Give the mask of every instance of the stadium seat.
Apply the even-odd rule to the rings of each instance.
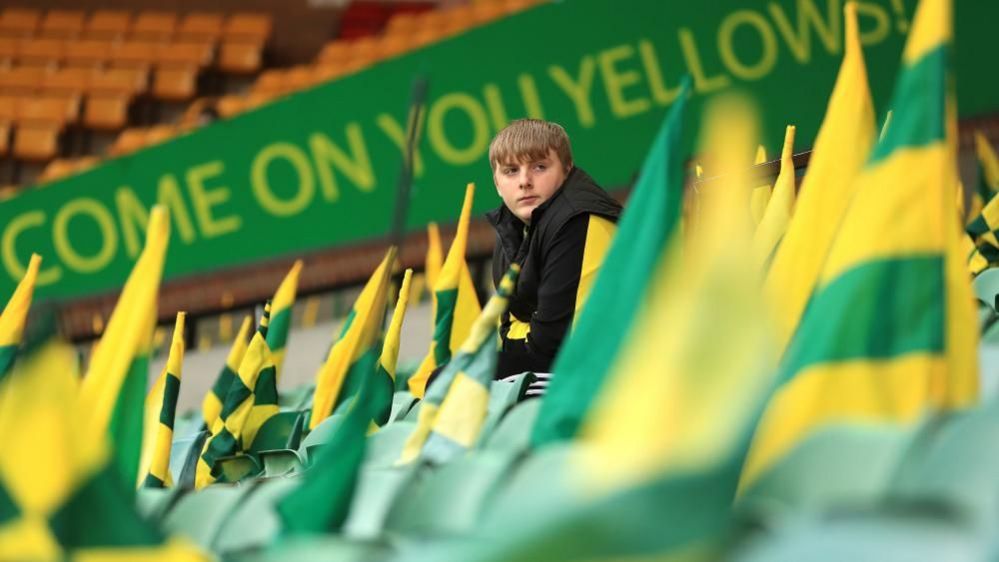
[[[278,535],[281,529],[281,522],[274,506],[300,483],[298,479],[284,479],[262,480],[255,486],[255,490],[240,503],[229,516],[225,518],[219,530],[213,546],[215,552],[226,553],[254,549],[270,544]]]
[[[167,510],[172,501],[178,493],[178,488],[149,488],[143,487],[136,490],[136,508],[139,514],[147,519],[158,520]]]
[[[259,429],[250,448],[250,453],[279,449],[297,449],[302,438],[303,422],[303,413],[296,411],[284,411],[271,416]]]
[[[306,383],[287,391],[282,391],[279,396],[279,406],[283,409],[303,410],[307,401],[311,399],[315,387],[314,383]]]
[[[396,391],[393,396],[392,407],[389,418],[389,424],[404,417],[414,406],[418,401],[412,394],[407,391]]]
[[[157,61],[158,46],[156,43],[145,41],[126,41],[112,46],[111,52],[110,63],[113,68],[139,68],[148,70]]]
[[[98,10],[92,13],[84,28],[84,36],[88,39],[117,40],[123,37],[129,29],[131,25],[131,15],[128,11],[114,10]]]
[[[309,433],[303,438],[299,448],[299,452],[304,454],[305,460],[310,460],[315,449],[328,441],[336,430],[342,418],[341,414],[335,414],[330,416],[321,422]]]
[[[188,452],[181,467],[177,471],[173,473],[176,486],[185,489],[193,489],[195,484],[197,467],[204,445],[210,435],[210,431],[204,430],[197,433],[188,448]],[[172,464],[170,469],[173,470]]]
[[[286,72],[281,69],[275,69],[262,72],[255,81],[252,87],[252,91],[256,93],[269,93],[275,95],[280,95],[288,91],[286,76]]]
[[[136,17],[129,31],[129,35],[132,39],[146,41],[162,41],[170,39],[176,31],[178,20],[177,14],[173,12],[159,11],[142,11]]]
[[[221,46],[219,51],[218,66],[222,72],[232,74],[254,74],[262,68],[263,50],[262,44],[253,42],[245,42],[241,40],[227,40]]]
[[[218,458],[215,465],[221,472],[218,482],[229,483],[236,483],[259,476],[262,472],[263,468],[262,464],[256,456],[244,454],[237,454]]]
[[[60,39],[25,39],[20,41],[17,54],[18,66],[25,67],[55,68],[62,63],[66,49],[66,43]]]
[[[529,449],[531,432],[541,406],[542,400],[538,399],[531,399],[520,403],[509,411],[501,420],[494,430],[482,442],[482,447],[487,450],[522,451]]]
[[[41,22],[38,32],[39,36],[46,38],[61,39],[72,39],[81,35],[83,31],[85,18],[84,12],[79,10],[58,10],[52,9],[47,11]]]
[[[228,517],[255,487],[253,486],[212,485],[196,492],[187,494],[178,501],[163,517],[163,527],[166,531],[184,536],[203,548],[210,549],[218,533]]]
[[[41,85],[41,92],[48,94],[53,94],[78,97],[82,96],[87,90],[89,86],[91,78],[95,73],[93,70],[84,68],[68,68],[45,74],[42,78]]]
[[[345,61],[350,57],[351,42],[344,40],[334,40],[325,44],[320,51],[315,60],[320,63],[340,63]]]
[[[122,130],[108,150],[109,154],[113,156],[121,156],[133,152],[142,148],[146,145],[146,135],[147,131],[143,128],[130,128]]]
[[[343,528],[345,534],[351,537],[362,539],[374,539],[381,536],[387,519],[400,496],[408,492],[415,482],[420,471],[417,462],[397,467],[374,467],[362,466],[359,472],[357,483]]]
[[[385,467],[394,465],[399,458],[405,443],[416,426],[415,422],[397,422],[387,424],[374,433],[370,434],[367,441],[364,461],[365,465],[373,467]]]
[[[19,40],[7,37],[0,37],[0,68],[8,68],[16,61],[18,50]]]
[[[9,95],[0,95],[0,121],[11,122],[17,119],[18,103],[18,97]]]
[[[92,39],[88,40],[73,41],[72,48],[67,49],[64,56],[65,67],[99,68],[111,59],[112,42],[108,40]]]
[[[84,106],[82,123],[86,128],[103,131],[118,131],[127,125],[128,121],[129,108],[132,96],[128,93],[110,93],[93,93],[88,96]]]
[[[41,89],[44,78],[45,72],[44,68],[32,67],[15,67],[10,69],[0,70],[0,93],[30,96],[36,93]]]
[[[506,7],[500,0],[492,0],[490,1],[477,2],[472,4],[472,14],[475,21],[480,25],[488,23],[500,18],[506,13]]]
[[[41,14],[40,10],[25,8],[5,8],[0,14],[0,36],[13,37],[29,37],[34,35],[39,26],[41,19]]]
[[[177,29],[177,38],[182,41],[206,41],[213,43],[218,40],[222,33],[223,23],[223,16],[221,13],[207,12],[191,12],[184,16],[181,20]]]
[[[177,127],[171,124],[162,124],[152,126],[147,130],[146,137],[146,146],[153,146],[168,141],[177,135],[179,131],[178,131]]]
[[[999,269],[990,269],[983,272],[974,279],[973,284],[974,291],[977,298],[990,306],[995,310],[999,309],[999,278]]]
[[[540,516],[569,506],[584,499],[579,493],[572,471],[574,457],[580,452],[574,443],[548,445],[525,457],[523,461],[504,478],[490,502],[485,505],[481,528],[497,536],[504,536],[517,525],[524,513]]]
[[[489,399],[486,418],[482,426],[478,443],[483,445],[509,411],[521,400],[527,387],[531,382],[534,376],[529,373],[522,373],[507,379],[493,381],[490,388]]]
[[[262,13],[244,13],[239,12],[231,14],[224,24],[222,32],[227,41],[236,39],[248,42],[253,42],[263,45],[269,40],[272,29],[272,19],[270,15]]]
[[[193,66],[162,66],[157,68],[153,74],[153,80],[151,92],[155,99],[166,101],[186,101],[191,99],[197,94],[198,68]]]
[[[245,109],[245,102],[242,97],[234,95],[227,95],[219,98],[216,104],[216,107],[220,115],[224,118],[229,118],[242,113]]]
[[[20,160],[35,162],[46,162],[59,154],[59,140],[62,129],[62,123],[35,122],[19,124],[14,132],[13,156]]]

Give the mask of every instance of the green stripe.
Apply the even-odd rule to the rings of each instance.
[[[384,425],[388,420],[389,415],[391,414],[392,400],[395,387],[395,381],[379,362],[375,375],[372,392],[372,417],[378,425]]]
[[[357,310],[352,308],[344,322],[337,340],[339,340],[344,337],[351,327],[357,314]]]
[[[0,525],[1,525],[17,517],[20,513],[20,509],[2,481],[0,481]]]
[[[991,230],[990,226],[987,223],[983,214],[979,214],[971,223],[966,226],[966,232],[971,236],[973,240],[977,240],[978,238]]]
[[[780,370],[779,379],[781,383],[791,379],[795,374],[812,365],[868,359],[877,360],[889,359],[913,352],[941,353],[944,349],[945,294],[943,257],[939,255],[922,255],[878,260],[862,264],[842,274],[817,293],[808,304],[801,323]]]
[[[230,387],[226,396],[220,416],[224,420],[244,402],[252,396],[252,391],[246,387],[242,380],[236,377]]]
[[[0,382],[2,382],[11,369],[14,363],[18,348],[18,345],[8,345],[4,346],[0,346]]]
[[[372,360],[376,362],[380,352],[380,346],[376,345],[368,348],[349,368],[342,387],[338,395],[332,410],[335,413],[339,408],[344,407],[348,404],[347,400],[360,392],[368,374],[369,364]]]
[[[286,346],[287,338],[292,318],[292,308],[288,307],[280,310],[273,314],[271,317],[266,340],[270,349],[274,351],[282,350]]]
[[[260,372],[256,384],[254,391],[254,405],[278,405],[278,394],[276,384],[276,372],[274,366],[268,366]]]
[[[905,67],[899,75],[891,105],[893,109],[893,120],[887,131],[884,139],[877,143],[870,157],[869,165],[880,162],[898,149],[923,147],[946,140],[946,83],[949,53],[949,45],[941,45],[913,63]]]
[[[163,399],[159,418],[159,422],[172,430],[174,427],[175,416],[180,386],[180,380],[172,374],[168,374],[165,381]]]
[[[129,495],[134,486],[134,477],[129,481],[122,482],[111,467],[105,467],[79,488],[72,495],[49,520],[50,527],[61,546],[68,550],[91,547],[155,546],[163,543],[163,536],[154,526],[139,516]]]
[[[436,292],[435,328],[432,339],[434,343],[434,355],[436,366],[444,365],[451,357],[450,342],[458,293],[458,288]]]
[[[225,365],[219,374],[212,388],[212,393],[218,398],[219,402],[223,402],[233,381],[238,379],[238,374],[231,368],[227,365]]]
[[[420,460],[435,464],[442,464],[467,451],[466,447],[451,439],[436,432],[432,432],[427,439],[420,453]]]
[[[223,427],[220,433],[211,438],[206,449],[201,455],[201,459],[210,467],[212,476],[217,478],[221,474],[221,470],[216,469],[216,462],[219,458],[230,455],[235,454],[238,447],[238,443],[235,437],[230,433],[226,427]]]
[[[987,175],[984,167],[981,161],[978,162],[978,170],[979,178],[977,184],[977,191],[981,198],[983,206],[988,204],[988,203],[995,194],[993,187],[989,185]]]
[[[110,442],[112,448],[113,462],[125,482],[131,481],[134,485],[138,472],[143,436],[145,392],[147,387],[148,355],[140,355],[135,357],[122,383],[109,425]]]
[[[147,473],[147,474],[143,483],[143,487],[148,488],[165,488],[165,483],[160,479],[155,476],[151,473]]]

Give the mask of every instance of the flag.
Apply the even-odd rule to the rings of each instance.
[[[980,131],[976,131],[974,136],[978,161],[978,169],[979,173],[975,191],[972,195],[969,217],[974,219],[992,199],[999,188],[999,159],[989,141]]]
[[[551,382],[532,432],[532,443],[537,446],[574,437],[585,414],[603,385],[607,372],[627,340],[629,330],[641,309],[644,297],[668,245],[678,229],[681,214],[684,174],[681,144],[685,108],[689,94],[689,84],[685,82],[684,88],[661,125],[619,223],[602,268],[595,281],[587,303],[556,359]]]
[[[952,34],[952,8],[950,0],[923,0],[919,6],[907,41],[893,99],[894,123],[882,140],[877,143],[857,179],[853,197],[829,251],[816,288],[778,370],[778,385],[759,424],[741,477],[744,490],[806,436],[828,425],[857,420],[909,425],[928,411],[959,409],[978,400],[977,331],[966,258],[959,250],[959,226],[953,204],[957,182],[952,104],[947,93],[948,59]]]
[[[751,191],[750,200],[750,211],[754,227],[759,224],[763,217],[772,194],[772,186],[768,184],[764,184],[756,187]],[[767,162],[766,148],[762,145],[758,145],[754,164],[759,165]]]
[[[273,378],[274,368],[266,342],[266,338],[270,314],[270,302],[268,301],[258,327],[238,367],[237,374],[230,385],[223,403],[223,407],[211,430],[211,436],[206,440],[196,467],[195,488],[200,489],[216,481],[222,472],[216,468],[216,461],[223,457],[236,454],[247,449],[258,427],[252,428],[247,425],[256,402],[254,392],[259,378],[269,376]],[[247,431],[252,431],[253,435],[247,435]]]
[[[211,388],[206,394],[202,403],[202,412],[206,427],[210,432],[222,409],[224,400],[231,384],[238,376],[237,371],[247,349],[250,331],[252,327],[252,320],[251,316],[245,316],[239,331],[233,342],[224,365]]]
[[[317,373],[315,390],[309,428],[313,429],[334,412],[337,406],[359,390],[364,377],[356,368],[361,357],[372,353],[377,360],[386,308],[390,274],[395,265],[397,252],[395,247],[390,247],[382,261],[358,297],[342,328],[338,339],[331,349],[324,364]]]
[[[77,355],[73,347],[50,339],[20,359],[14,369],[0,384],[0,440],[5,451],[0,457],[0,559],[7,560],[128,560],[155,559],[184,561],[208,559],[183,539],[166,539],[155,526],[138,515],[127,490],[134,487],[134,480],[122,481],[112,464],[107,431],[93,433],[89,424],[80,424],[83,414],[78,381]]]
[[[443,258],[442,243],[438,225],[432,222],[427,225],[428,245],[427,252],[425,258],[425,275],[428,287],[430,287],[432,293],[438,279],[443,266]]]
[[[434,287],[434,318],[435,326],[429,351],[416,371],[408,381],[409,390],[415,397],[422,398],[426,391],[426,386],[432,372],[447,362],[468,336],[472,325],[481,310],[465,257],[470,217],[475,187],[471,182],[467,187],[455,237]]]
[[[809,165],[803,180],[794,215],[765,277],[764,291],[773,308],[772,316],[774,323],[778,353],[783,353],[817,284],[821,269],[856,187],[855,180],[875,140],[874,108],[868,86],[866,69],[856,19],[856,5],[849,1],[844,8],[845,32],[845,50],[838,76],[828,103],[826,114],[816,139]]]
[[[299,277],[303,264],[302,260],[296,260],[291,269],[283,280],[272,298],[272,314],[266,342],[270,348],[275,367],[276,376],[280,377],[281,369],[284,360],[286,344],[292,321],[292,313],[295,302]]]
[[[786,129],[781,158],[780,172],[775,182],[773,191],[766,208],[753,236],[753,251],[758,263],[767,269],[786,231],[793,212],[796,198],[796,178],[793,160],[793,152],[795,133],[795,127],[790,124]]]
[[[26,320],[31,303],[34,289],[42,258],[37,254],[32,254],[25,273],[0,316],[0,381],[11,368],[23,335]]]
[[[169,220],[165,207],[157,205],[150,212],[145,245],[125,285],[101,339],[94,349],[88,369],[80,388],[82,422],[91,436],[110,434],[115,466],[119,469],[123,480],[133,482],[140,477],[139,468],[143,434],[144,402],[147,387],[148,364],[157,316],[157,300],[169,235]]]
[[[490,387],[494,379],[497,361],[498,323],[501,316],[506,310],[509,297],[513,292],[520,269],[517,264],[513,264],[502,280],[495,295],[490,299],[474,325],[471,334],[440,375],[441,379],[440,388],[446,391],[441,401],[431,400],[430,394],[436,394],[438,384],[433,387],[423,403],[419,416],[421,420],[429,418],[423,415],[423,409],[435,402],[439,404],[421,453],[422,458],[437,463],[443,463],[472,448],[477,441],[486,417],[489,400]],[[423,434],[418,427],[415,435]]]
[[[392,399],[395,387],[396,369],[400,343],[401,332],[407,309],[411,291],[412,269],[407,269],[404,275],[389,327],[386,334],[379,358],[375,385],[376,389],[372,398],[377,403],[373,408],[375,422],[379,424],[385,424],[391,411]]]
[[[160,488],[173,486],[173,480],[169,470],[170,455],[173,438],[173,429],[180,386],[185,349],[184,336],[186,312],[178,312],[167,360],[162,372],[146,398],[143,443],[143,448],[140,460],[140,473],[144,476],[138,481],[140,486]]]

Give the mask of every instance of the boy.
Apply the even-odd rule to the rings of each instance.
[[[562,127],[554,123],[533,119],[522,119],[513,122],[497,134],[490,145],[489,156],[494,182],[504,205],[486,215],[497,233],[492,263],[493,282],[497,284],[512,262],[521,264],[521,273],[500,327],[502,345],[495,377],[501,378],[527,371],[550,373],[553,361],[579,310],[585,301],[614,233],[622,207],[580,169],[574,165],[568,136]]]

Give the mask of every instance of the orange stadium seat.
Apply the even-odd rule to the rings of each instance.
[[[177,29],[178,21],[178,16],[175,12],[155,11],[144,11],[139,13],[133,22],[128,35],[133,39],[147,41],[160,41],[168,39],[172,37]]]
[[[459,33],[476,25],[476,21],[474,13],[470,5],[461,5],[442,10],[443,14],[443,27],[448,35]]]
[[[503,2],[499,0],[488,0],[472,4],[472,11],[473,17],[478,24],[483,24],[488,23],[502,17],[506,12],[506,8]]]
[[[84,106],[82,121],[84,126],[90,129],[105,131],[119,130],[127,125],[129,108],[132,99],[131,94],[107,92],[105,93],[97,93],[89,95]]]
[[[44,162],[59,154],[59,139],[62,128],[60,124],[44,122],[18,124],[14,134],[14,141],[12,153],[16,159],[35,162]]]
[[[16,119],[19,124],[30,123],[41,123],[59,125],[61,126],[76,119],[76,107],[71,98],[55,96],[35,97],[37,96],[19,98],[17,106],[17,114]]]
[[[316,59],[319,63],[340,63],[345,61],[350,57],[351,42],[344,40],[334,40],[326,43],[320,51]]]
[[[119,39],[124,36],[131,26],[131,15],[129,12],[120,10],[97,10],[91,15],[84,28],[84,37],[92,39]]]
[[[192,42],[183,42],[160,44],[156,54],[156,63],[158,67],[164,66],[173,67],[190,67],[205,68],[211,65],[213,52],[211,42],[200,41]]]
[[[24,39],[19,43],[17,58],[19,66],[55,67],[62,62],[66,49],[65,42],[60,39]]]
[[[150,146],[162,143],[172,138],[177,135],[178,130],[174,125],[166,124],[161,124],[150,127],[147,131],[145,137],[145,146]]]
[[[39,181],[48,182],[80,173],[94,166],[101,160],[94,156],[85,156],[78,158],[56,158],[49,162],[44,169],[39,177]]]
[[[284,70],[280,69],[272,69],[263,72],[258,76],[251,88],[252,92],[257,93],[267,93],[275,95],[280,95],[286,91],[286,74]]]
[[[18,40],[7,37],[0,37],[0,67],[9,67],[15,62],[18,52]]]
[[[7,122],[14,121],[17,117],[17,113],[18,97],[10,95],[0,95],[0,121]]]
[[[85,19],[84,12],[79,10],[49,10],[45,15],[41,22],[38,33],[40,37],[49,38],[62,39],[75,38],[81,35],[83,31]]]
[[[156,61],[158,50],[158,46],[156,43],[147,41],[125,41],[113,45],[111,52],[111,66],[115,68],[140,68],[149,69]]]
[[[223,36],[227,39],[240,39],[256,41],[260,43],[265,43],[269,40],[272,29],[272,19],[270,15],[261,13],[237,12],[229,16],[223,27]]]
[[[344,64],[336,63],[321,63],[312,67],[312,82],[316,84],[336,79],[346,74],[346,67]]]
[[[378,58],[383,59],[391,58],[407,52],[413,48],[414,44],[410,36],[399,34],[394,34],[381,37],[377,47]]]
[[[140,149],[146,146],[146,140],[147,130],[143,128],[129,128],[122,131],[108,150],[109,154],[114,156],[118,156],[130,153]]]
[[[41,12],[35,9],[21,8],[5,8],[0,15],[0,36],[17,37],[28,37],[33,36],[38,28],[41,18]]]
[[[42,78],[41,90],[46,93],[50,93],[79,96],[86,92],[89,86],[91,78],[97,71],[85,68],[65,68],[60,70],[46,74]]]
[[[93,92],[103,92],[126,93],[130,95],[136,95],[144,93],[147,89],[148,73],[142,69],[109,69],[109,70],[93,74],[89,82],[89,90]]]
[[[45,73],[44,69],[36,67],[15,67],[0,71],[0,93],[29,95],[34,93],[41,89]]]
[[[223,15],[220,13],[208,12],[191,12],[182,18],[177,29],[177,38],[182,41],[207,41],[212,42],[217,41],[222,34],[223,24]]]
[[[10,145],[11,125],[10,121],[5,121],[0,118],[0,156],[5,156],[9,151]]]
[[[91,40],[74,41],[71,45],[71,47],[66,49],[64,60],[67,67],[84,67],[91,68],[100,67],[110,60],[113,42],[109,40]]]
[[[224,118],[229,118],[245,111],[246,105],[244,98],[234,95],[229,95],[220,97],[216,104],[216,108],[220,116]]]
[[[286,71],[284,75],[285,84],[283,88],[285,92],[292,92],[304,89],[313,85],[314,81],[312,67],[304,65],[300,65],[291,68]]]
[[[390,34],[411,34],[417,30],[418,19],[416,14],[409,12],[400,12],[392,15],[386,26],[385,33]]]
[[[251,42],[227,41],[222,44],[219,53],[218,66],[222,72],[232,74],[253,74],[261,69],[263,62],[263,47],[261,43]]]
[[[166,101],[184,101],[192,99],[197,92],[197,81],[199,72],[197,66],[162,66],[157,68],[154,73],[151,91],[154,98]]]

